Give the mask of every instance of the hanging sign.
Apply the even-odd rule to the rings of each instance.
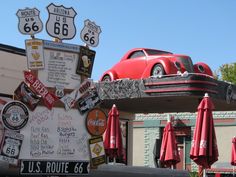
[[[26,82],[30,84],[30,85],[34,90],[34,91],[42,97],[46,106],[50,109],[52,109],[53,106],[57,99],[57,98],[54,94],[50,93],[47,89],[41,82],[41,81],[36,78],[32,73],[28,71],[24,71],[24,75]]]
[[[23,139],[24,139],[24,135],[21,134],[13,131],[6,130],[4,135],[1,152],[0,155],[0,160],[5,161],[6,161],[10,164],[17,165],[20,152]]]
[[[92,50],[91,50],[87,47],[80,46],[80,50],[78,62],[76,70],[76,73],[79,74],[89,77],[91,77],[92,70],[95,56],[96,52]]]
[[[28,69],[32,70],[37,69],[43,69],[44,67],[44,58],[43,45],[43,41],[38,39],[33,39],[29,40],[26,40],[25,43],[26,49],[27,63]]]
[[[80,34],[80,36],[83,42],[84,42],[89,46],[94,47],[98,46],[99,42],[99,34],[102,32],[100,26],[98,26],[93,22],[92,22],[88,19],[84,21],[84,25],[85,25]]]
[[[71,7],[72,8],[67,8],[62,5],[61,6],[57,6],[52,3],[51,4],[47,6],[48,14],[49,12],[49,17],[46,23],[46,30],[49,35],[56,38],[61,39],[59,40],[66,39],[71,39],[75,36],[76,32],[76,28],[74,23],[74,19],[77,14],[75,10]]]
[[[39,16],[40,11],[39,10],[35,8],[31,9],[29,8],[25,8],[27,9],[19,9],[16,14],[19,20],[18,27],[19,31],[23,34],[28,35],[33,35],[42,31],[43,27],[43,24]]]

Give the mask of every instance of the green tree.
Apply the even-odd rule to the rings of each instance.
[[[236,84],[236,63],[231,63],[233,64],[224,64],[221,66],[220,66],[219,70],[221,75],[221,79],[225,81],[232,82],[230,83]]]

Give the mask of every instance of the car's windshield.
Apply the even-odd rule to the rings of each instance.
[[[171,54],[173,53],[169,52],[158,50],[151,49],[147,49],[145,50],[148,55],[160,55],[167,54]]]

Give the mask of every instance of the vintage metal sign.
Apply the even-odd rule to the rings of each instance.
[[[76,71],[77,74],[79,74],[89,77],[91,77],[92,70],[95,56],[96,52],[92,50],[89,49],[89,48],[81,46],[80,49],[79,57],[77,66]]]
[[[21,82],[21,83],[14,92],[15,99],[20,101],[24,103],[31,111],[33,111],[39,103],[41,98],[39,95],[35,94],[25,82]]]
[[[98,137],[94,137],[90,139],[89,140],[90,149],[91,159],[91,165],[93,166],[97,166],[106,162],[106,160],[104,148],[103,140],[102,136],[96,136]]]
[[[46,23],[46,29],[47,33],[51,36],[62,40],[63,39],[71,39],[75,36],[76,32],[76,28],[74,23],[74,19],[77,14],[75,10],[71,7],[72,8],[67,8],[62,5],[61,6],[57,6],[52,3],[51,4],[47,6],[48,14],[49,12],[49,17]]]
[[[0,155],[0,160],[5,161],[6,161],[10,164],[17,165],[20,152],[23,139],[24,139],[24,135],[21,134],[13,131],[6,130],[4,135],[1,152]]]
[[[33,35],[42,31],[43,27],[43,24],[39,16],[40,11],[36,8],[30,9],[31,8],[27,8],[25,9],[19,9],[16,14],[19,20],[18,27],[19,31],[23,34],[28,35]]]
[[[91,110],[90,110],[87,115],[86,120],[86,126],[88,131],[91,135],[98,136],[102,135],[105,131],[107,126],[107,117],[105,113],[100,109],[96,108],[95,108]]]
[[[98,46],[99,42],[99,34],[102,32],[100,26],[98,26],[93,22],[92,22],[88,19],[84,21],[84,25],[85,25],[80,34],[80,36],[83,42],[84,42],[89,46],[95,47]]]
[[[43,40],[36,39],[32,39],[30,40],[26,40],[25,43],[26,49],[27,63],[28,69],[34,70],[35,69],[43,69],[44,67],[44,57],[43,44]]]
[[[49,160],[45,161],[39,160],[22,160],[21,163],[21,172],[20,170],[21,175],[84,175],[89,173],[89,162],[87,161],[53,161]]]
[[[52,109],[53,106],[57,99],[57,98],[54,94],[50,93],[40,80],[37,79],[32,73],[28,71],[24,71],[24,75],[26,82],[30,84],[30,85],[34,90],[34,91],[42,97],[46,106],[50,109]]]
[[[11,101],[4,105],[4,106],[1,112],[2,122],[4,126],[8,129],[13,130],[19,130],[23,128],[27,124],[29,117],[29,112],[27,106],[22,103],[23,102],[15,101]]]

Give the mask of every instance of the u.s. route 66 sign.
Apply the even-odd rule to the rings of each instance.
[[[23,34],[29,35],[33,35],[42,31],[43,27],[43,24],[39,17],[40,10],[39,12],[39,10],[35,8],[31,9],[29,8],[25,8],[27,9],[19,9],[16,14],[19,20],[18,27],[19,31]]]
[[[85,25],[80,34],[80,36],[83,41],[84,42],[89,46],[96,47],[98,45],[99,41],[99,34],[101,33],[101,29],[99,25],[98,27],[94,22],[89,21],[91,20],[88,20],[88,19],[84,21],[84,23]]]
[[[52,3],[51,4],[47,6],[48,14],[49,12],[49,17],[46,23],[46,30],[49,35],[55,38],[57,38],[61,40],[64,39],[71,39],[75,36],[76,32],[76,28],[74,22],[74,18],[76,15],[77,14],[75,10],[71,7],[72,8],[67,8],[61,5],[62,6],[57,6]]]

